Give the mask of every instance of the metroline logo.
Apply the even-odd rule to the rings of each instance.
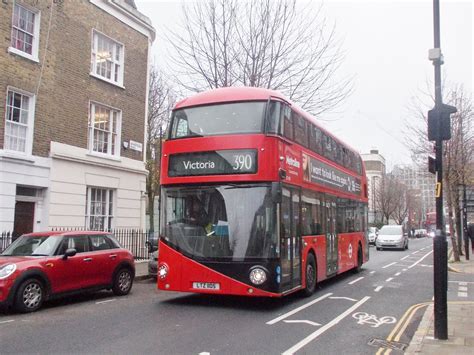
[[[286,163],[291,166],[296,168],[300,168],[300,164],[301,165],[299,161],[294,158],[287,156],[286,157]]]

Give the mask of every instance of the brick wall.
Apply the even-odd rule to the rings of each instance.
[[[49,0],[16,0],[21,4],[29,5],[41,11],[39,54],[40,63],[36,63],[20,56],[8,53],[10,42],[13,4],[13,0],[8,0],[6,4],[0,1],[0,148],[3,148],[4,134],[6,89],[8,85],[37,94],[34,127],[33,155],[48,156],[51,141],[87,148],[89,102],[94,101],[122,110],[122,141],[132,140],[143,143],[144,129],[146,82],[148,50],[148,38],[87,1],[67,1],[54,3]],[[93,28],[123,44],[125,52],[124,81],[124,89],[96,78],[90,75],[91,41]],[[122,149],[121,156],[141,160],[143,155],[139,152]],[[46,39],[49,29],[49,40],[45,54]]]

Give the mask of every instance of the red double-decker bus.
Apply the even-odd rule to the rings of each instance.
[[[161,184],[160,244],[157,283],[160,290],[204,293],[278,297],[300,290],[309,295],[313,293],[318,282],[351,269],[358,271],[368,259],[367,224],[367,193],[365,172],[360,155],[320,127],[313,117],[296,107],[278,92],[264,89],[240,87],[218,89],[198,94],[179,102],[174,109],[167,138],[163,145]]]

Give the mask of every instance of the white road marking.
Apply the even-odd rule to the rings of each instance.
[[[457,283],[461,286],[467,286],[469,284],[474,284],[474,282],[457,281],[456,281],[447,281],[453,283]]]
[[[293,354],[312,341],[329,329],[340,322],[340,321],[346,317],[363,304],[371,297],[367,296],[361,300],[348,309],[337,317],[316,331],[311,334],[307,337],[299,342],[289,349],[282,353],[282,355],[288,355]]]
[[[460,286],[458,289],[458,291],[468,292],[467,291],[469,290],[467,289],[469,288],[465,287]]]
[[[392,276],[391,278],[386,279],[386,282],[389,282],[393,280]]]
[[[0,324],[11,323],[9,322],[14,322],[13,318],[12,320],[0,321]]]
[[[210,355],[210,352],[202,352],[197,355]]]
[[[404,260],[410,257],[410,255],[408,255],[404,257],[399,260]]]
[[[467,297],[468,295],[468,293],[466,292],[458,292],[458,297]]]
[[[111,299],[109,300],[101,301],[94,303],[97,304],[102,304],[110,302],[116,301],[116,299]]]
[[[354,284],[359,281],[363,279],[364,279],[364,277],[360,277],[348,283],[350,285]]]
[[[346,297],[328,297],[331,299],[342,299],[349,300],[355,302],[358,300]]]
[[[375,288],[374,292],[379,292],[383,287],[384,286],[379,286]]]
[[[371,271],[370,274],[373,274],[377,271]]]
[[[420,252],[419,250],[417,251],[416,251],[410,254],[414,255]]]
[[[284,320],[285,323],[304,323],[309,324],[313,326],[320,326],[321,324],[307,320]]]
[[[432,251],[429,252],[423,256],[423,257],[413,264],[408,267],[408,269],[409,269],[415,266],[431,254],[434,252]]]
[[[397,262],[392,262],[394,263],[391,263],[382,267],[382,268],[386,268],[391,266],[397,264]]]
[[[433,265],[421,264],[419,264],[419,266],[424,267],[433,267]]]
[[[404,272],[405,272],[408,270],[406,269],[401,270]]]
[[[328,297],[332,295],[332,293],[328,293],[312,301],[301,306],[274,319],[266,323],[268,325],[272,325],[296,313]]]
[[[394,275],[397,276],[401,275],[401,272],[399,272]]]

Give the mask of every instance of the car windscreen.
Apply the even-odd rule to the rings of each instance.
[[[402,233],[402,229],[399,227],[384,227],[380,230],[379,234],[384,235],[401,235]]]
[[[54,236],[31,236],[23,235],[16,240],[0,255],[5,256],[49,256],[53,255],[61,239],[60,237]]]
[[[263,130],[263,124],[266,102],[259,101],[257,102],[245,102],[227,103],[185,108],[174,111],[172,121],[170,139],[177,138],[197,137],[220,135],[261,133]]]

